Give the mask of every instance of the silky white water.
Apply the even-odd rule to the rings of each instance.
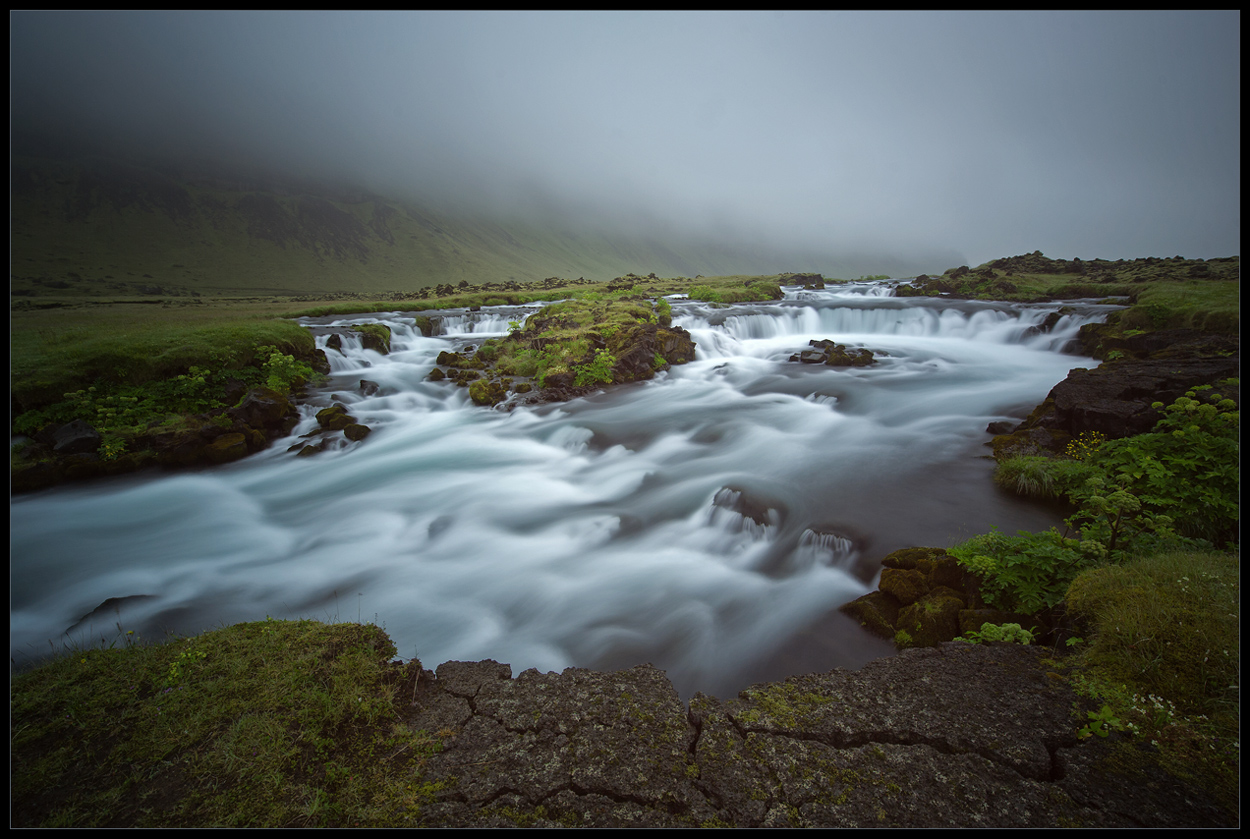
[[[508,412],[472,406],[464,389],[425,380],[437,354],[501,333],[524,312],[443,313],[443,336],[425,339],[403,313],[309,320],[322,346],[332,325],[378,321],[393,327],[392,353],[382,357],[345,333],[342,353],[328,349],[332,379],[311,398],[292,437],[245,461],[192,473],[143,475],[19,497],[11,502],[11,656],[19,663],[65,645],[112,642],[121,627],[152,639],[267,616],[376,621],[386,627],[404,658],[419,657],[429,667],[446,660],[497,659],[521,669],[616,668],[648,661],[667,670],[680,691],[729,695],[751,682],[837,666],[855,666],[893,651],[834,610],[874,586],[880,556],[903,546],[949,544],[992,527],[1042,529],[1058,521],[1054,514],[1003,495],[992,486],[986,423],[1023,417],[1072,368],[1097,362],[1059,352],[1082,324],[1104,317],[1108,307],[1077,303],[1049,334],[1029,334],[1057,305],[1024,306],[890,297],[887,284],[865,284],[818,292],[791,291],[783,302],[720,308],[674,300],[674,323],[692,331],[699,357],[646,383],[617,387],[574,402]],[[335,394],[373,434],[308,459],[287,452]],[[786,360],[819,337],[874,350],[878,364],[838,369]],[[380,384],[377,395],[361,396],[360,379]]]

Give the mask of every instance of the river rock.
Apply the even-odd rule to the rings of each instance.
[[[867,366],[876,362],[872,351],[865,349],[848,349],[846,346],[827,339],[814,339],[808,342],[811,349],[790,356],[789,360],[809,364],[823,364],[836,367],[855,366]]]
[[[82,420],[75,420],[56,429],[53,435],[53,451],[58,454],[93,454],[100,448],[102,437],[93,426]]]
[[[1156,401],[1168,405],[1196,385],[1211,384],[1239,376],[1239,358],[1208,359],[1123,360],[1106,364],[1094,370],[1076,368],[1050,392],[1046,401],[1006,439],[994,441],[996,456],[1030,446],[1057,451],[1071,438],[1086,432],[1098,432],[1111,439],[1150,432],[1164,414],[1152,406]],[[1237,401],[1237,390],[1229,389],[1228,397]],[[1028,433],[1040,429],[1042,435]]]
[[[371,428],[365,425],[357,423],[353,423],[344,427],[343,432],[345,437],[350,440],[356,442],[363,440],[371,433]]]
[[[248,449],[247,438],[243,433],[234,432],[223,434],[215,439],[204,448],[205,457],[212,462],[220,464],[240,459],[249,453]]]
[[[346,407],[336,404],[317,412],[316,417],[319,424],[324,430],[331,431],[341,430],[354,423],[356,419],[347,412]]]
[[[978,578],[959,565],[957,559],[941,548],[911,547],[892,552],[881,560],[882,568],[877,589],[840,607],[840,611],[858,621],[863,627],[877,636],[894,640],[899,647],[930,646],[961,637],[966,630],[961,626],[961,616],[966,610],[983,608]],[[1015,620],[1028,628],[1043,628],[1040,622],[1021,617]]]
[[[248,392],[238,406],[227,411],[227,416],[238,423],[265,431],[270,438],[288,433],[298,421],[298,412],[289,398],[268,387],[257,387]]]

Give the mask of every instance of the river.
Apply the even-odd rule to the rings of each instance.
[[[342,353],[330,349],[331,380],[311,397],[291,438],[240,462],[192,473],[139,475],[17,497],[11,503],[11,657],[18,665],[69,644],[112,643],[128,630],[150,640],[268,616],[376,622],[387,629],[403,656],[426,663],[493,658],[521,669],[618,668],[648,661],[666,670],[684,697],[697,690],[725,697],[754,682],[861,664],[894,651],[835,610],[872,588],[884,554],[911,545],[946,546],[990,528],[1042,530],[1058,522],[1056,513],[1013,499],[992,486],[987,423],[1024,417],[1071,368],[1098,362],[1061,352],[1082,324],[1102,319],[1112,307],[1077,301],[1049,334],[1032,329],[1061,304],[1020,305],[895,297],[891,283],[859,283],[817,291],[789,289],[781,302],[721,307],[673,299],[673,323],[691,331],[698,358],[644,383],[615,387],[573,402],[507,412],[475,407],[461,388],[425,380],[439,351],[478,343],[536,308],[440,313],[443,336],[423,338],[409,312],[306,320],[323,347],[333,325],[374,322],[393,327],[392,353],[380,356],[345,334]],[[287,451],[334,395],[374,431],[366,440],[302,459]],[[787,360],[818,337],[874,350],[878,364],[838,369]],[[362,377],[382,386],[374,396],[359,393]]]

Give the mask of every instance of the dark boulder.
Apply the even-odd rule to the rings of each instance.
[[[225,463],[240,459],[249,453],[247,437],[244,433],[233,432],[220,435],[203,448],[204,456],[213,463]]]
[[[227,416],[235,422],[265,431],[271,437],[288,433],[298,421],[298,412],[290,399],[274,390],[266,387],[258,387],[249,391],[238,406],[227,411]]]
[[[1038,427],[1061,431],[1073,436],[1089,431],[1099,432],[1112,439],[1150,432],[1163,414],[1151,406],[1156,402],[1169,404],[1193,387],[1239,376],[1239,358],[1233,357],[1213,359],[1179,359],[1130,361],[1108,364],[1093,370],[1076,368],[1050,392],[1049,398],[1053,400],[1053,411],[1033,424]]]
[[[367,426],[356,423],[346,425],[343,430],[344,436],[351,441],[361,441],[371,433],[371,429]]]
[[[82,420],[74,420],[56,430],[53,436],[53,452],[63,455],[78,454],[94,454],[99,448],[103,438],[94,427]]]

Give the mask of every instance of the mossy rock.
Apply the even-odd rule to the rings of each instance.
[[[477,379],[469,385],[469,395],[475,404],[486,406],[492,406],[504,401],[507,397],[507,389],[500,380]]]
[[[370,349],[383,354],[388,354],[390,350],[392,335],[390,328],[381,324],[366,324],[349,327],[354,331],[360,333],[362,337],[362,344],[365,349]]]
[[[957,558],[947,555],[943,555],[932,560],[928,576],[931,585],[935,587],[943,586],[962,591],[964,587],[965,571],[959,564]]]
[[[354,423],[344,427],[343,432],[345,437],[350,440],[356,442],[363,440],[371,433],[371,428],[362,424]]]
[[[205,447],[204,452],[206,458],[215,463],[224,463],[240,459],[248,454],[247,437],[241,433],[228,433],[218,437]]]
[[[945,590],[928,596],[915,603],[900,610],[897,626],[898,633],[905,633],[911,641],[903,646],[926,647],[953,640],[960,635],[959,615],[965,604],[960,598]]]
[[[878,586],[879,590],[894,597],[901,606],[908,606],[917,602],[929,592],[930,588],[926,575],[917,569],[906,569],[884,568]]]
[[[904,569],[914,569],[918,567],[921,560],[931,560],[946,555],[945,549],[928,547],[909,547],[892,552],[881,560],[881,564],[887,568]]]
[[[895,635],[895,629],[901,605],[892,595],[879,591],[873,591],[840,607],[840,611],[856,620],[866,629],[873,634],[891,640]]]
[[[323,409],[316,414],[316,418],[319,424],[323,429],[331,431],[342,430],[355,422],[355,418],[351,416],[343,406],[337,404],[327,408]]]

